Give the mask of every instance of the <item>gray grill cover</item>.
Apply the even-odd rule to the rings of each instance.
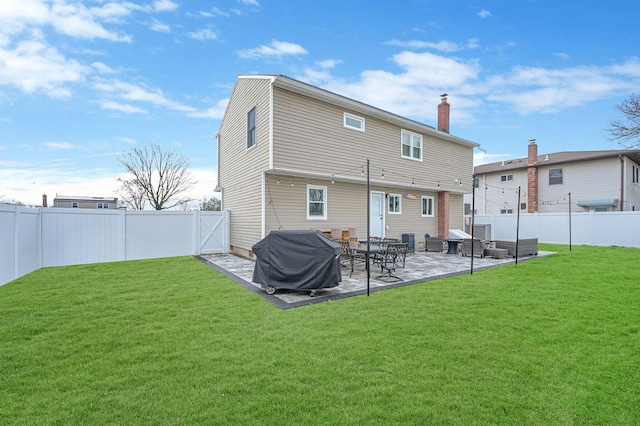
[[[266,237],[254,245],[252,249],[257,258],[254,269],[253,282],[278,288],[295,289],[317,289],[334,287],[338,286],[341,279],[340,261],[339,257],[341,246],[337,243],[328,239],[320,231],[302,230],[273,230]]]

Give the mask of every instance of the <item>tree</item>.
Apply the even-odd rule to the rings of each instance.
[[[123,197],[128,204],[127,198],[135,204],[142,198],[148,201],[155,210],[169,209],[193,200],[184,194],[197,182],[193,178],[189,168],[188,160],[174,150],[168,150],[156,144],[149,144],[141,148],[136,148],[124,153],[118,158],[118,162],[133,176],[129,179],[120,179],[127,197]]]
[[[144,210],[147,202],[147,197],[145,191],[140,187],[136,185],[130,180],[126,180],[119,178],[118,181],[121,182],[120,196],[121,200],[126,204],[129,209],[134,210]]]
[[[617,140],[620,144],[629,149],[640,148],[640,95],[635,94],[631,94],[629,98],[624,100],[621,104],[617,105],[616,109],[624,115],[626,121],[616,120],[610,122],[610,128],[606,130],[610,133],[610,140]]]
[[[213,197],[209,199],[205,197],[200,203],[200,210],[205,211],[221,211],[221,201],[219,198]]]

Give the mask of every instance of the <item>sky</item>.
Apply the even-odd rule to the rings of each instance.
[[[529,139],[537,139],[539,154],[563,151],[621,149],[617,143],[608,139],[609,121],[621,118],[615,107],[640,89],[640,49],[637,22],[640,17],[640,0],[585,1],[514,0],[510,1],[408,0],[350,1],[250,0],[0,0],[0,199],[38,206],[46,192],[50,203],[56,195],[118,197],[119,179],[127,176],[117,160],[123,153],[152,142],[185,156],[198,183],[188,194],[196,200],[213,197],[216,184],[217,153],[215,137],[238,74],[282,74],[432,126],[437,126],[437,107],[442,93],[447,93],[451,109],[451,134],[480,144],[473,157],[476,164],[526,156]]]

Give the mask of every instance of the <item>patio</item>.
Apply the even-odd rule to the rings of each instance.
[[[282,309],[291,308],[358,295],[367,294],[367,273],[363,263],[356,264],[353,275],[349,279],[350,267],[342,267],[342,280],[340,286],[319,290],[313,298],[308,291],[297,291],[282,289],[278,289],[275,294],[269,295],[262,289],[260,285],[252,282],[255,261],[229,254],[198,255],[199,259],[251,291],[259,295]],[[407,255],[405,268],[396,269],[396,274],[404,280],[391,283],[375,279],[380,273],[380,268],[373,267],[370,274],[369,291],[373,292],[471,272],[471,257],[451,254],[444,252],[427,252],[423,250]],[[512,263],[516,260],[512,257],[500,259],[489,257],[473,257],[473,271]],[[518,258],[518,262],[529,260],[552,254],[553,252],[540,251],[537,256],[523,256]]]

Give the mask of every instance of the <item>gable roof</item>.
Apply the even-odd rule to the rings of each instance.
[[[270,79],[273,86],[287,90],[331,104],[383,120],[400,126],[409,127],[425,134],[434,135],[452,142],[473,148],[481,145],[479,144],[438,130],[431,126],[398,115],[367,104],[309,84],[283,75],[242,75],[237,78],[263,78]]]
[[[537,156],[536,166],[543,166],[577,162],[625,156],[630,158],[640,165],[640,150],[602,150],[600,151],[570,151],[547,154]],[[517,158],[517,159],[485,164],[474,167],[474,174],[484,174],[528,168],[528,157]]]

